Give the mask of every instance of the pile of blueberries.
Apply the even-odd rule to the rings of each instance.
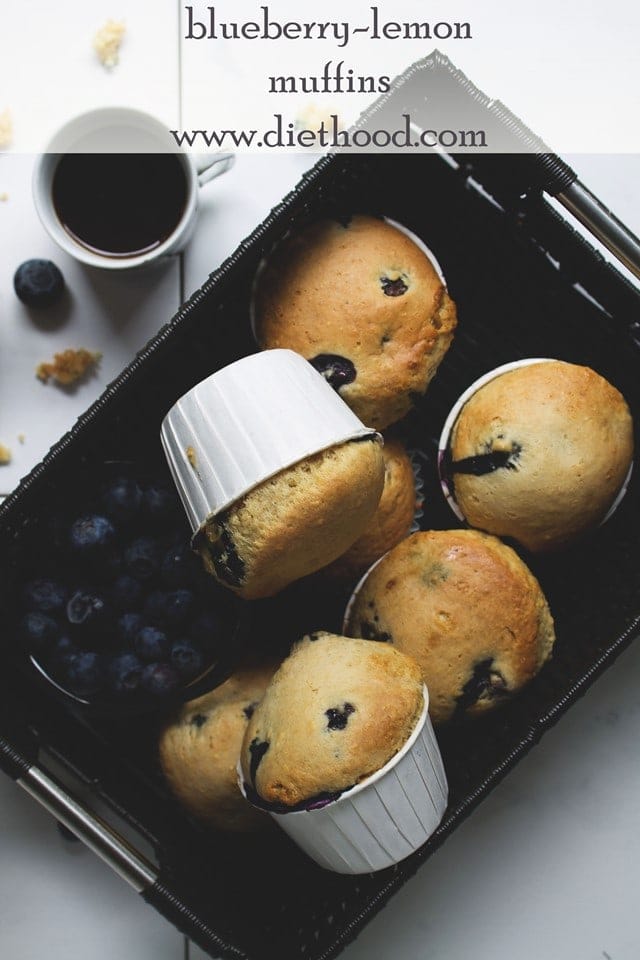
[[[47,545],[43,545],[43,560],[47,570],[24,586],[20,632],[27,651],[53,681],[66,692],[86,701],[158,701],[195,680],[217,661],[233,627],[233,608],[190,549],[190,535],[175,492],[167,483],[142,481],[129,471],[119,471],[101,490],[91,510],[58,523],[47,557]]]

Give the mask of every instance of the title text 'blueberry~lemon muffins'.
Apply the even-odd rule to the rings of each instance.
[[[456,322],[456,308],[429,257],[411,237],[390,222],[370,216],[354,215],[344,224],[333,220],[318,222],[283,240],[260,271],[254,290],[253,315],[256,338],[263,348],[287,347],[301,354],[321,372],[364,423],[379,430],[407,415],[415,399],[425,392],[451,342]]]
[[[469,524],[500,536],[512,537],[531,551],[541,552],[562,547],[602,523],[624,491],[633,459],[633,426],[630,411],[621,393],[599,374],[587,367],[555,360],[524,361],[493,371],[471,388],[457,415],[450,417],[441,440],[441,469],[450,497]]]
[[[479,714],[503,703],[535,676],[550,655],[555,639],[554,626],[548,605],[537,580],[512,549],[493,536],[470,530],[421,532],[413,534],[387,554],[359,586],[347,610],[344,628],[345,634],[383,641],[417,660],[430,693],[430,715],[436,723],[464,713]]]

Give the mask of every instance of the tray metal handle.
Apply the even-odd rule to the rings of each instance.
[[[75,798],[60,783],[36,764],[33,764],[16,779],[16,783],[80,839],[138,893],[143,893],[156,884],[158,877],[158,872],[152,863],[139,852],[110,825]]]
[[[640,240],[592,193],[580,181],[576,180],[564,190],[556,195],[557,200],[578,220],[624,264],[636,277],[640,278]]]

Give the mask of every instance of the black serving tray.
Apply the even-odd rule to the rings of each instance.
[[[423,237],[441,264],[460,316],[456,338],[423,402],[400,427],[408,442],[421,453],[425,492],[424,528],[449,528],[458,525],[438,490],[436,467],[437,438],[449,408],[466,385],[495,365],[527,356],[549,356],[592,366],[623,391],[640,425],[640,295],[552,210],[542,193],[560,170],[560,182],[568,175],[561,162],[533,156],[467,154],[463,157],[410,153],[399,155],[340,155],[324,158],[196,293],[0,507],[0,593],[4,624],[10,624],[20,586],[31,570],[34,536],[76,484],[73,477],[105,460],[140,458],[162,469],[158,436],[161,419],[175,400],[199,380],[229,362],[256,350],[250,331],[248,307],[252,281],[261,258],[287,230],[313,218],[361,212],[385,214]],[[0,674],[0,761],[6,773],[27,783],[42,750],[72,771],[155,850],[157,865],[135,875],[142,896],[211,955],[259,960],[325,960],[336,955],[638,633],[640,622],[640,487],[636,471],[623,502],[611,521],[574,549],[546,558],[526,558],[541,581],[555,617],[558,641],[553,659],[523,694],[490,716],[441,729],[439,736],[450,785],[450,803],[445,819],[429,842],[405,863],[371,876],[346,878],[320,870],[277,831],[261,838],[209,834],[189,819],[168,794],[156,767],[154,721],[103,721],[72,714],[8,659],[16,640],[8,627],[1,638],[5,668]],[[269,644],[319,626],[338,630],[345,597],[311,590],[301,583],[279,597],[252,606],[263,643]],[[482,112],[489,109],[477,91],[442,56],[435,54],[411,68],[362,122],[376,122],[381,111],[401,107],[408,88],[424,90],[424,105],[441,85]]]

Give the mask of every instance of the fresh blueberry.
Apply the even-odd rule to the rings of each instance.
[[[177,627],[185,624],[188,620],[194,608],[195,600],[193,592],[187,589],[178,589],[167,594],[164,605],[165,609],[164,615],[166,623],[172,627]]]
[[[142,492],[135,479],[127,476],[119,476],[113,480],[103,492],[102,497],[102,505],[106,513],[117,521],[130,520],[134,518],[142,503]]]
[[[19,299],[28,306],[37,308],[51,306],[61,298],[65,285],[63,275],[57,266],[52,261],[41,259],[32,259],[20,264],[14,275],[14,289]]]
[[[127,574],[122,574],[116,578],[111,591],[111,598],[116,609],[123,611],[129,611],[135,609],[141,601],[143,592],[142,587],[139,581]]]
[[[334,390],[338,391],[341,387],[350,383],[356,379],[356,369],[353,363],[348,359],[338,355],[326,354],[321,354],[309,360],[311,364],[327,381],[332,386]]]
[[[70,690],[74,693],[81,696],[91,696],[97,693],[104,684],[105,674],[102,658],[97,653],[83,651],[74,656],[68,663],[66,669],[66,679]]]
[[[151,695],[159,697],[168,695],[180,685],[180,678],[175,668],[167,663],[159,662],[147,664],[142,673],[141,684],[142,688]]]
[[[169,654],[170,644],[166,634],[154,626],[144,626],[140,628],[135,637],[134,644],[135,650],[139,657],[146,662],[151,662],[164,659]]]
[[[82,628],[88,631],[102,631],[109,623],[111,616],[111,608],[104,595],[93,590],[86,590],[82,589],[77,591],[72,595],[67,604],[67,619],[73,626]]]
[[[60,629],[58,624],[54,619],[36,610],[25,615],[20,624],[21,633],[28,649],[36,653],[40,653],[51,647],[59,635]]]
[[[172,589],[189,586],[193,581],[194,573],[197,568],[197,560],[187,541],[175,545],[164,556],[161,566],[161,578],[165,586]]]
[[[44,578],[32,581],[26,585],[24,593],[26,605],[31,610],[35,610],[46,613],[56,613],[63,610],[67,597],[66,589],[56,581]]]
[[[97,557],[101,574],[103,580],[114,581],[122,575],[124,575],[124,560],[122,551],[117,544],[113,544]]]
[[[137,635],[143,626],[144,621],[141,615],[133,612],[121,614],[116,623],[116,635],[123,644],[133,646]]]
[[[190,679],[198,675],[202,671],[204,664],[203,654],[188,640],[179,640],[172,645],[170,653],[170,661],[182,679]]]
[[[71,662],[81,651],[78,647],[67,635],[63,635],[55,642],[49,659],[54,668],[58,668]]]
[[[108,686],[118,696],[129,696],[135,693],[139,687],[143,670],[143,666],[138,657],[130,653],[125,653],[113,658],[109,664],[107,674]]]
[[[146,488],[143,494],[143,507],[146,514],[151,518],[157,520],[165,519],[178,513],[179,502],[178,501],[176,491],[168,486],[160,483],[153,483]]]
[[[109,519],[100,515],[86,515],[75,520],[71,526],[69,537],[71,549],[79,556],[91,557],[101,555],[111,546],[115,539],[115,528]]]
[[[159,546],[152,537],[140,537],[132,542],[125,550],[124,557],[125,568],[130,575],[140,580],[147,580],[153,577],[160,565]]]
[[[146,620],[154,624],[164,625],[166,617],[167,595],[164,591],[157,590],[148,595],[144,604],[144,615]]]

